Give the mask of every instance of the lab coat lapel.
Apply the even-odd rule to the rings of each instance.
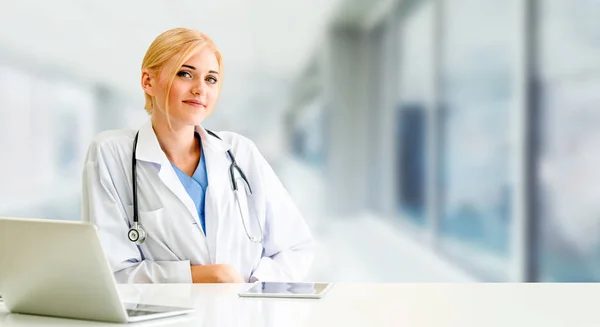
[[[217,244],[219,229],[224,227],[222,223],[225,218],[227,200],[231,191],[228,169],[231,162],[227,154],[229,148],[229,144],[216,138],[205,131],[202,127],[198,126],[197,130],[201,137],[205,154],[205,159],[209,184],[206,194],[205,207],[207,238],[209,251],[212,263],[219,263],[219,250],[224,251],[228,250]]]
[[[190,197],[182,184],[173,168],[170,163],[166,165],[162,165],[159,174],[159,176],[165,184],[177,197],[183,203],[190,214],[190,216],[194,223],[200,228],[198,213],[195,205],[193,201]]]
[[[137,159],[160,164],[159,176],[160,178],[170,191],[174,193],[178,199],[182,202],[190,214],[188,217],[192,222],[196,222],[199,228],[199,217],[194,203],[187,193],[170,163],[168,159],[160,147],[155,133],[152,127],[150,119],[147,123],[140,128],[139,133],[138,144],[136,152]]]

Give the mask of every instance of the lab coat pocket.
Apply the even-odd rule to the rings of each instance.
[[[142,246],[142,249],[146,258],[156,261],[180,260],[172,250],[169,245],[173,242],[173,236],[174,234],[172,222],[164,207],[151,211],[138,211],[138,220],[142,227],[146,233],[146,240]],[[129,209],[133,217],[133,206],[129,206]]]

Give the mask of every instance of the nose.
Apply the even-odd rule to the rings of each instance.
[[[194,96],[199,96],[204,95],[205,89],[203,84],[201,80],[200,82],[194,85],[194,87],[192,87],[191,92]]]

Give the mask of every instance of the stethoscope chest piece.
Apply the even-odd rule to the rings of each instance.
[[[144,230],[139,223],[134,223],[133,227],[129,229],[128,234],[128,238],[130,241],[135,243],[139,245],[143,244],[146,238],[146,234]]]

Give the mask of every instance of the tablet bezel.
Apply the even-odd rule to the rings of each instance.
[[[331,288],[335,284],[332,282],[297,282],[299,284],[304,284],[308,283],[313,284],[322,284],[326,285],[324,289],[319,293],[305,293],[301,294],[279,293],[260,293],[248,292],[257,285],[263,283],[280,283],[295,284],[296,282],[279,282],[259,281],[255,281],[252,285],[237,294],[241,297],[276,298],[296,298],[315,299],[319,299],[323,297]]]

